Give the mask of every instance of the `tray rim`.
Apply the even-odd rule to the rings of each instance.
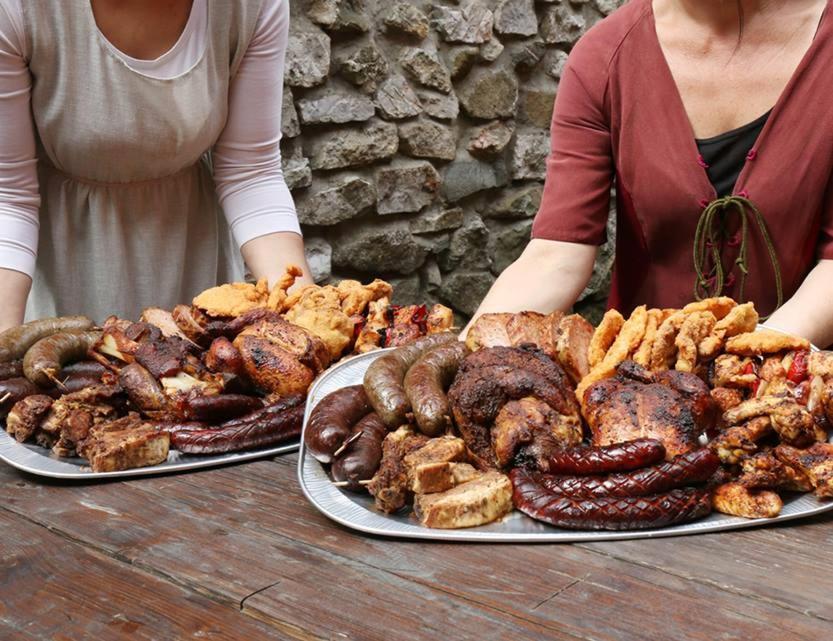
[[[83,469],[81,465],[40,453],[18,442],[1,428],[0,431],[0,459],[11,467],[36,476],[64,480],[99,480],[179,473],[244,462],[293,452],[299,449],[300,442],[293,442],[260,450],[204,456],[180,462],[165,462],[157,465],[110,472],[95,472]],[[77,471],[69,471],[52,470],[38,465],[32,461],[50,463],[77,469]]]
[[[358,360],[372,360],[395,348],[386,348],[348,358],[328,370],[310,386],[306,403],[296,475],[303,494],[312,505],[329,519],[345,527],[364,533],[387,538],[431,541],[497,543],[572,543],[662,538],[719,532],[771,525],[813,516],[833,510],[833,499],[824,503],[817,500],[817,506],[792,514],[782,513],[774,518],[750,519],[723,515],[716,521],[703,520],[669,527],[646,530],[608,531],[584,531],[560,529],[537,522],[524,515],[520,517],[552,530],[543,532],[506,532],[484,531],[473,528],[450,530],[426,528],[416,523],[403,523],[367,509],[331,485],[322,464],[306,453],[303,440],[313,401],[317,401],[318,391],[332,377]],[[362,518],[358,520],[343,517],[327,505],[330,501],[345,509],[356,508],[363,510]],[[317,486],[320,480],[311,476],[317,472],[323,474],[327,482]],[[799,496],[815,498],[810,493]]]

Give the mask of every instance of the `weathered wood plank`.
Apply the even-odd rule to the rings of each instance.
[[[97,641],[131,639],[153,641],[160,639],[280,639],[286,637],[234,608],[220,605],[202,596],[121,563],[93,553],[82,546],[0,508],[0,529],[5,535],[0,542],[0,620],[10,632],[3,639],[47,639],[54,641],[93,639]]]
[[[671,621],[691,639],[732,638],[783,638],[788,629],[793,638],[817,638],[830,635],[830,624],[755,598],[735,596],[718,586],[698,583],[662,570],[637,565],[574,546],[489,546],[406,543],[365,537],[339,528],[316,513],[299,493],[290,460],[266,462],[196,474],[82,488],[44,488],[36,484],[16,494],[14,509],[34,510],[36,517],[96,542],[115,547],[128,558],[173,572],[181,580],[234,597],[279,581],[276,585],[246,599],[244,608],[266,618],[359,638],[368,618],[399,621],[405,610],[407,625],[483,616],[497,617],[591,639],[666,639]],[[122,519],[125,509],[142,512],[138,523],[128,514],[129,527],[115,527],[108,521]],[[328,627],[322,628],[316,598],[330,609]],[[436,607],[436,592],[456,607]],[[667,540],[690,547],[703,538]],[[335,617],[332,612],[345,604],[355,605]],[[0,492],[8,492],[8,481],[0,475]],[[90,511],[110,516],[95,519]],[[320,571],[322,565],[334,566],[327,572]],[[270,553],[263,557],[264,544]]]
[[[706,535],[683,539],[664,539],[653,541],[649,545],[642,541],[588,544],[582,546],[607,556],[656,568],[700,583],[714,585],[731,592],[778,603],[785,607],[833,622],[830,596],[833,592],[833,574],[820,569],[833,566],[833,513],[787,525]]]
[[[371,626],[384,636],[386,628],[378,628],[379,621],[394,620],[414,639],[432,639],[447,631],[448,621],[454,621],[455,634],[462,638],[497,639],[577,639],[549,625],[508,616],[502,611],[451,598],[436,589],[291,539],[259,530],[259,512],[246,497],[247,489],[240,489],[240,501],[228,500],[235,509],[221,518],[210,508],[216,502],[209,491],[180,499],[166,478],[149,493],[145,483],[114,483],[83,487],[45,487],[27,483],[12,496],[4,485],[0,498],[12,510],[67,533],[135,565],[166,576],[233,605],[241,604],[246,612],[285,630],[301,631],[323,637],[374,638]],[[273,585],[282,599],[249,594]]]

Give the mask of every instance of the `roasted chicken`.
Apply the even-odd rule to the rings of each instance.
[[[715,404],[705,383],[694,374],[673,371],[651,372],[632,361],[626,361],[618,367],[616,376],[596,382],[587,389],[584,406],[584,416],[590,428],[594,445],[608,445],[641,438],[656,438],[664,444],[668,459],[695,449],[698,437],[710,428],[715,418]]]
[[[262,321],[244,329],[234,340],[233,345],[240,353],[245,371],[251,381],[263,391],[282,396],[305,393],[316,376],[328,366],[331,355],[322,341],[316,336],[301,327],[285,321]]]
[[[578,407],[568,378],[563,369],[543,352],[533,349],[494,347],[481,349],[471,354],[464,360],[448,393],[449,403],[457,426],[471,453],[476,466],[482,469],[498,467],[514,457],[521,446],[525,446],[523,455],[534,459],[543,455],[544,449],[558,443],[565,433],[569,433],[568,440],[573,438],[573,427],[579,424]],[[499,424],[495,421],[509,402],[528,399],[518,405],[513,405],[504,411]],[[538,401],[547,407],[543,413]]]

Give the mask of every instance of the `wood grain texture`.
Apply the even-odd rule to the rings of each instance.
[[[490,639],[703,639],[833,639],[832,615],[823,606],[830,593],[830,577],[822,569],[833,560],[829,517],[806,525],[671,539],[586,545],[498,545],[425,543],[368,537],[333,524],[308,505],[295,481],[295,455],[277,459],[183,475],[87,485],[51,484],[4,469],[0,470],[0,504],[24,519],[62,533],[93,553],[124,563],[128,571],[139,571],[252,618],[291,638],[386,639],[398,630],[415,639],[457,638]]]

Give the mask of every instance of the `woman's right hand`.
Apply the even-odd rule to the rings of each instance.
[[[565,311],[570,309],[590,281],[598,246],[538,239],[532,239],[519,258],[502,272],[461,334],[459,339],[464,340],[473,321],[482,313],[536,311],[547,314],[557,310]]]
[[[18,271],[0,268],[0,300],[2,304],[0,308],[0,332],[23,323],[26,303],[31,286],[31,281],[30,277]]]

